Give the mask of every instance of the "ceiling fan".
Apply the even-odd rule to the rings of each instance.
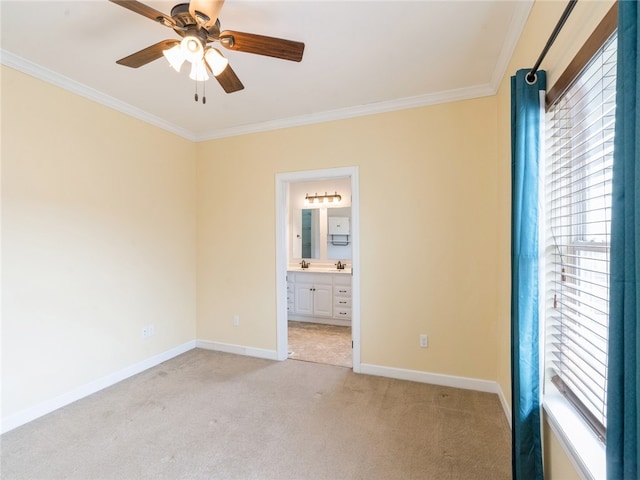
[[[231,93],[244,89],[243,85],[221,52],[209,44],[217,42],[227,49],[267,56],[298,62],[302,60],[305,45],[301,42],[229,30],[221,31],[218,16],[225,0],[192,0],[188,3],[177,4],[172,8],[170,16],[135,0],[111,0],[109,1],[173,29],[183,40],[170,39],[159,42],[121,59],[115,63],[133,68],[137,68],[165,56],[173,68],[178,72],[185,61],[191,63],[190,78],[200,82],[208,79],[208,73],[213,74],[226,93]],[[194,99],[198,101],[197,91]],[[203,96],[203,104],[207,100]]]

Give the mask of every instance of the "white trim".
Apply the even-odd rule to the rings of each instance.
[[[275,174],[276,241],[276,297],[277,313],[276,317],[277,339],[277,359],[286,360],[288,356],[286,286],[287,264],[286,237],[286,224],[288,195],[286,186],[290,183],[324,179],[349,177],[351,181],[351,215],[352,245],[352,316],[351,320],[353,347],[353,369],[354,373],[360,373],[360,258],[359,241],[360,237],[359,208],[359,168],[355,166],[282,173]]]
[[[390,367],[368,364],[361,364],[361,369],[360,373],[416,382],[484,392],[496,394],[500,402],[510,428],[512,428],[512,418],[511,409],[498,382],[493,381],[478,379],[413,370]]]
[[[254,347],[250,347],[234,344],[230,344],[205,340],[196,340],[196,347],[199,348],[241,355],[273,360],[278,360],[277,352],[274,350],[263,349]]]
[[[496,94],[498,90],[507,70],[509,64],[527,21],[534,3],[532,0],[525,0],[516,2],[515,10],[505,37],[502,48],[495,67],[490,84]]]
[[[275,207],[276,219],[276,273],[276,339],[277,359],[284,362],[288,357],[288,334],[287,289],[287,243],[286,238],[288,214],[287,213],[288,197],[287,180],[280,174],[276,174],[275,179],[275,191],[276,203]]]
[[[489,83],[387,101],[361,105],[270,121],[220,129],[203,135],[199,135],[162,119],[41,66],[0,48],[0,62],[5,65],[44,81],[58,86],[67,90],[190,140],[196,142],[275,130],[401,110],[422,107],[495,95],[505,74],[516,46],[530,13],[533,4],[532,0],[517,1],[505,39]]]
[[[456,89],[418,96],[402,98],[383,102],[361,105],[306,115],[222,129],[197,137],[197,141],[204,141],[294,127],[334,121],[357,117],[428,106],[496,95],[497,90],[489,84],[485,84],[471,87]]]
[[[357,117],[459,101],[495,95],[498,89],[492,84],[485,84],[381,102],[350,107],[306,115],[220,129],[203,135],[197,135],[191,131],[176,125],[133,106],[23,58],[4,49],[0,49],[0,63],[21,72],[133,117],[194,142],[198,142],[294,127],[333,121]]]
[[[67,392],[49,400],[23,410],[2,420],[1,432],[4,433],[16,428],[65,406],[106,388],[184,353],[196,347],[196,341],[190,341],[129,366]]]
[[[161,353],[87,384],[47,401],[21,411],[2,420],[1,434],[7,432],[65,406],[118,383],[195,348],[217,351],[272,360],[284,360],[279,358],[278,351],[225,343],[203,340],[193,340]],[[497,394],[501,403],[510,426],[511,426],[511,413],[503,393],[498,383],[492,381],[447,375],[359,363],[359,351],[355,346],[360,343],[354,341],[354,366],[357,352],[358,373],[471,390]]]
[[[500,401],[508,423],[510,428],[512,429],[512,412],[510,407],[507,401],[503,391],[499,383],[496,382],[497,392],[496,392],[498,396]]]
[[[497,382],[493,381],[478,379],[413,370],[368,364],[361,364],[361,373],[366,374],[431,384],[497,394],[499,397],[503,397],[502,392]],[[500,398],[504,408],[507,402]]]
[[[0,63],[45,82],[56,86],[83,97],[150,124],[194,142],[198,140],[196,136],[188,130],[168,122],[161,118],[150,114],[140,109],[69,78],[39,65],[3,49],[0,49]]]
[[[606,480],[606,453],[604,444],[598,439],[593,431],[580,416],[576,410],[552,384],[548,383],[543,400],[543,406],[548,423],[581,479],[586,480]]]
[[[352,245],[352,319],[351,319],[353,354],[352,368],[354,373],[361,373],[361,295],[360,254],[360,205],[359,182],[359,167],[353,167],[351,173],[351,191],[352,199],[351,216],[353,240]]]

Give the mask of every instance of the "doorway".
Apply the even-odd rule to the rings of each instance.
[[[359,231],[359,188],[358,167],[337,168],[276,174],[276,265],[277,279],[276,284],[277,306],[277,359],[282,360],[289,358],[289,321],[287,307],[287,272],[289,265],[289,248],[291,248],[288,232],[291,224],[289,191],[291,184],[345,178],[349,179],[351,190],[351,223],[350,227],[351,243],[351,341],[352,346],[351,355],[351,363],[354,372],[360,373],[360,314]],[[295,324],[296,328],[307,328],[311,326]]]
[[[351,343],[351,326],[341,326],[309,321],[302,322],[288,319],[288,358],[292,360],[298,360],[352,368],[353,361]]]

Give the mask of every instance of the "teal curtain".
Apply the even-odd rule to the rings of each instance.
[[[610,287],[609,346],[607,416],[607,477],[611,480],[639,479],[638,462],[639,453],[638,434],[640,427],[639,406],[640,380],[638,373],[640,334],[638,327],[638,316],[640,312],[638,279],[640,275],[640,258],[637,254],[640,243],[640,168],[638,162],[640,155],[640,92],[638,88],[640,64],[638,60],[640,39],[638,35],[639,10],[637,1],[619,1],[616,101],[616,120],[613,164]]]
[[[543,478],[540,419],[538,280],[538,195],[540,146],[540,100],[539,91],[546,89],[546,75],[544,71],[537,71],[535,82],[531,85],[526,78],[530,70],[519,70],[511,80],[512,177],[512,227],[511,250],[512,283],[511,300],[511,351],[512,373],[512,467],[514,480],[535,480]]]

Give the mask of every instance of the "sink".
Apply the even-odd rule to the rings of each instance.
[[[339,270],[335,267],[315,267],[311,264],[310,268],[306,268],[304,269],[298,266],[296,267],[288,268],[289,271],[303,272],[316,273],[338,273],[343,274],[341,273],[350,274],[351,272],[351,268],[347,268]]]

